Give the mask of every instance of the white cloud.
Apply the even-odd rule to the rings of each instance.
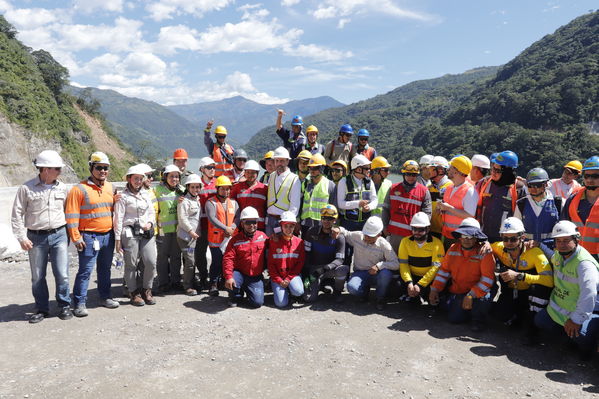
[[[121,52],[137,50],[147,45],[142,39],[142,33],[140,30],[142,22],[121,17],[115,19],[115,24],[111,26],[103,24],[97,25],[82,25],[80,24],[56,26],[55,29],[60,47],[72,51],[76,51],[105,48],[111,51]]]
[[[339,19],[337,27],[339,28],[337,29],[343,29],[346,24],[352,21],[348,18],[342,18],[340,19]]]
[[[299,4],[301,0],[282,0],[281,3],[282,6],[289,7]]]
[[[319,61],[327,62],[330,61],[338,61],[347,58],[353,57],[353,53],[350,51],[342,51],[331,49],[313,44],[306,45],[302,44],[289,51],[288,50],[288,55],[294,55],[302,57],[307,57]]]
[[[379,14],[385,14],[393,17],[400,18],[410,19],[427,22],[434,22],[438,20],[438,17],[429,14],[408,10],[397,5],[391,0],[346,0],[342,1],[336,0],[324,0],[312,14],[315,18],[320,19],[340,18],[352,16],[358,14],[374,13]]]
[[[150,17],[156,21],[161,21],[167,19],[172,19],[175,15],[190,14],[201,19],[205,13],[222,9],[235,1],[233,0],[161,0],[159,1],[154,1],[146,6],[146,10],[150,13]]]
[[[177,50],[189,50],[193,51],[200,50],[201,46],[200,41],[196,38],[199,37],[199,32],[184,25],[179,25],[175,26],[167,26],[160,29],[157,42],[153,46],[153,50],[161,54],[173,54],[177,52]]]
[[[32,29],[55,22],[58,19],[54,11],[40,8],[33,8],[31,9],[8,9],[5,14],[5,18],[15,26],[19,30],[25,30]]]
[[[74,6],[75,10],[80,11],[86,14],[91,13],[97,10],[113,12],[122,12],[123,10],[124,0],[74,0]]]

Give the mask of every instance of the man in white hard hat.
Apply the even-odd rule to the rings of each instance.
[[[429,168],[430,183],[427,187],[431,195],[432,211],[430,232],[433,235],[441,239],[443,223],[441,213],[436,212],[436,208],[442,201],[446,188],[452,184],[447,175],[450,165],[446,158],[439,156],[435,156],[431,161]]]
[[[259,212],[251,206],[247,206],[240,212],[240,221],[241,229],[237,230],[229,242],[223,256],[223,274],[225,281],[225,287],[229,294],[229,306],[234,307],[238,305],[245,295],[247,295],[248,305],[253,308],[260,308],[264,302],[264,287],[262,276],[265,266],[266,247],[268,238],[265,233],[256,228],[259,221]]]
[[[583,247],[579,243],[581,236],[573,222],[562,220],[555,225],[552,232],[556,250],[551,260],[554,268],[554,288],[551,294],[548,306],[536,314],[535,319],[536,326],[549,332],[553,335],[564,333],[577,344],[581,358],[589,361],[597,351],[597,341],[599,334],[599,305],[597,301],[597,292],[599,284],[599,264],[591,254]]]
[[[434,157],[435,156],[427,154],[421,157],[418,163],[420,170],[420,174],[417,179],[417,182],[424,185],[426,188],[430,183],[430,170],[429,168]]]
[[[111,183],[107,181],[110,165],[109,157],[101,152],[95,152],[90,155],[89,164],[90,175],[87,179],[72,187],[67,198],[65,214],[67,222],[67,230],[70,238],[77,248],[79,256],[79,268],[76,276],[73,290],[74,308],[73,314],[77,317],[84,317],[88,315],[86,307],[89,282],[94,267],[97,263],[97,277],[98,293],[100,297],[100,305],[112,309],[117,308],[120,304],[111,298],[111,266],[114,252],[115,240],[113,229],[113,215],[114,193]]]
[[[475,188],[478,193],[485,179],[489,179],[488,175],[491,167],[489,158],[484,155],[480,154],[475,154],[471,159],[472,164],[472,168],[469,175],[468,180]]]
[[[334,228],[334,236],[338,233],[344,235],[347,243],[355,247],[353,265],[354,269],[347,284],[347,288],[350,294],[361,297],[364,301],[368,301],[371,285],[376,285],[376,306],[378,310],[384,309],[386,303],[385,299],[394,271],[399,270],[399,261],[389,242],[382,237],[383,223],[379,217],[372,216],[366,220],[361,231],[350,231],[342,227]]]
[[[19,242],[23,250],[28,251],[32,278],[32,291],[35,302],[36,312],[29,317],[29,323],[37,323],[49,316],[49,294],[46,279],[47,262],[50,257],[52,269],[56,284],[56,299],[59,309],[59,318],[67,320],[73,317],[70,306],[68,271],[68,238],[66,229],[65,206],[68,190],[65,184],[57,180],[64,165],[62,158],[56,151],[46,150],[40,153],[33,162],[38,171],[38,176],[24,183],[18,190],[14,201],[11,220],[13,233]]]
[[[280,231],[279,220],[283,212],[289,211],[297,217],[300,209],[301,201],[301,184],[297,175],[291,172],[288,166],[290,160],[289,151],[283,147],[277,147],[274,152],[273,157],[275,161],[276,171],[270,175],[268,181],[267,210],[267,218],[265,231],[268,236]]]

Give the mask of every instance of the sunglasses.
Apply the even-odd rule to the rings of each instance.
[[[310,171],[320,171],[321,167],[320,166],[317,166],[313,167],[309,167]]]
[[[215,135],[215,138],[218,139],[223,139],[227,137],[224,135]]]
[[[342,169],[338,169],[334,168],[333,170],[332,168],[332,173],[342,173],[345,171]]]
[[[477,238],[475,237],[470,235],[466,235],[462,234],[461,237],[462,238],[468,240]]]
[[[419,175],[418,173],[404,173],[405,176],[410,177],[415,177]]]
[[[105,166],[98,165],[94,166],[94,169],[98,171],[107,171],[109,170],[109,166]]]
[[[571,175],[578,175],[579,173],[578,171],[569,169],[567,168],[565,168],[564,171],[566,174]]]
[[[529,183],[527,184],[528,188],[543,188],[545,183]]]
[[[586,179],[599,179],[599,174],[585,174],[583,177]]]
[[[369,139],[366,137],[360,137],[359,140],[367,141]]]
[[[491,170],[492,174],[493,172],[496,173],[500,174],[504,171],[503,170],[502,168],[498,168],[492,167]]]
[[[520,237],[502,237],[502,241],[505,242],[507,242],[514,243],[519,241]]]
[[[216,168],[215,167],[214,165],[210,166],[204,166],[203,168],[208,170],[212,170]]]
[[[426,232],[427,230],[427,228],[425,227],[413,227],[411,228],[413,232]]]
[[[153,179],[153,175],[152,174],[148,174],[144,176],[148,179]]]
[[[350,133],[343,133],[340,135],[350,137],[353,135]]]
[[[384,172],[388,173],[390,170],[389,168],[380,168],[379,170],[380,172]]]
[[[255,225],[259,222],[256,220],[244,220],[243,222],[246,224],[251,225]]]

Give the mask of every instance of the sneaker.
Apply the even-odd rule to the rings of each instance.
[[[334,289],[330,286],[329,285],[325,285],[322,290],[325,294],[329,295],[334,293]]]
[[[190,296],[196,296],[198,291],[192,288],[189,288],[185,290],[185,295]]]
[[[47,312],[43,312],[39,311],[30,316],[29,321],[30,324],[35,324],[40,322],[44,320],[45,317],[48,317],[48,313]]]
[[[73,315],[77,317],[84,317],[88,316],[88,313],[85,304],[79,304],[81,305],[77,305],[73,311]]]
[[[68,320],[72,318],[73,316],[73,314],[69,306],[66,306],[62,308],[59,313],[58,316],[61,320]]]
[[[100,305],[107,308],[112,309],[118,308],[120,304],[118,302],[111,298],[100,299]]]
[[[213,283],[210,287],[209,292],[208,290],[208,295],[216,297],[219,296],[219,291],[216,283]]]

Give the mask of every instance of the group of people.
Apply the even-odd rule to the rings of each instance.
[[[120,304],[111,297],[111,267],[114,252],[124,260],[124,286],[133,306],[155,305],[154,295],[178,291],[194,297],[202,289],[217,297],[222,289],[228,292],[230,307],[243,303],[256,309],[264,304],[265,289],[272,289],[275,307],[285,307],[294,301],[315,302],[321,291],[331,293],[336,302],[343,302],[343,290],[367,302],[374,287],[376,309],[383,309],[394,292],[401,301],[444,308],[451,323],[471,322],[472,330],[484,330],[489,317],[514,327],[523,326],[526,343],[538,343],[540,330],[562,331],[578,344],[582,355],[589,358],[596,350],[599,331],[599,261],[599,156],[565,164],[561,178],[551,179],[543,168],[534,168],[524,177],[517,176],[518,157],[512,150],[486,155],[445,157],[428,155],[402,163],[400,183],[388,180],[391,164],[368,145],[369,131],[360,128],[356,147],[350,142],[354,130],[348,123],[341,126],[338,138],[324,146],[318,143],[318,128],[309,125],[304,134],[302,117],[293,116],[290,132],[282,126],[283,110],[278,110],[277,133],[284,143],[256,162],[226,142],[227,128],[217,125],[212,139],[212,122],[207,123],[204,140],[209,156],[200,159],[198,173],[189,170],[187,151],[176,149],[172,163],[160,170],[160,183],[151,183],[156,172],[146,164],[133,165],[126,173],[126,188],[118,194],[107,179],[111,162],[106,154],[97,151],[89,157],[89,177],[69,189],[57,179],[64,164],[59,154],[49,149],[40,153],[34,162],[40,174],[19,188],[12,210],[13,232],[29,255],[36,312],[28,320],[35,324],[49,315],[48,289],[45,277],[49,257],[56,282],[56,298],[61,319],[86,316],[87,287],[95,264],[101,306],[114,309]],[[79,267],[70,301],[67,248],[71,240],[79,252]],[[583,186],[576,181],[582,174]],[[207,249],[212,257],[208,266]]]

